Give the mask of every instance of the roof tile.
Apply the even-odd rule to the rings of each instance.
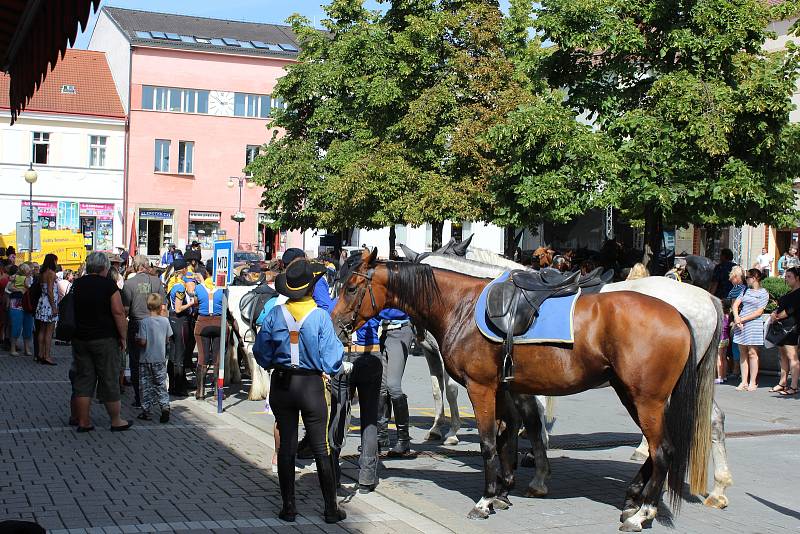
[[[69,49],[51,72],[47,76],[26,107],[26,111],[125,118],[125,114],[109,68],[103,52]],[[10,77],[6,74],[0,74],[0,109],[9,109],[9,89]],[[75,86],[75,94],[64,94],[61,89],[65,85]]]

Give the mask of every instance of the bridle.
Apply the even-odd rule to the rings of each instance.
[[[366,279],[366,285],[359,288],[356,298],[357,303],[348,322],[344,322],[340,320],[338,325],[341,331],[346,333],[347,337],[347,344],[349,344],[352,333],[357,320],[359,311],[362,305],[366,292],[369,291],[370,298],[373,311],[377,311],[377,307],[372,285],[372,281],[375,270],[375,267],[370,267],[366,274],[355,271],[351,272],[351,276],[358,276]]]

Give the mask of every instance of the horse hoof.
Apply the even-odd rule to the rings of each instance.
[[[642,528],[641,524],[631,521],[627,520],[619,527],[619,531],[626,532],[641,532]]]
[[[433,429],[432,427],[427,433],[424,438],[425,441],[438,441],[442,440],[443,435],[442,434],[438,429]]]
[[[490,512],[481,509],[477,507],[473,507],[473,508],[469,513],[467,517],[472,520],[483,519],[489,518]]]
[[[725,509],[728,505],[728,498],[724,495],[710,495],[704,500],[704,506],[720,509]]]
[[[646,460],[649,456],[643,453],[638,450],[635,450],[633,454],[631,455],[630,460],[635,461],[637,461]]]
[[[525,496],[531,498],[540,498],[548,496],[548,489],[546,486],[538,487],[531,487],[529,486],[525,492]]]
[[[630,509],[625,509],[621,514],[620,518],[620,522],[623,523],[627,521],[630,517],[632,517],[638,512],[638,508],[628,508]]]
[[[457,436],[448,436],[444,441],[444,445],[452,446],[453,445],[457,445],[461,442]]]
[[[513,506],[512,502],[506,497],[495,497],[493,503],[493,507],[500,510],[506,510]]]

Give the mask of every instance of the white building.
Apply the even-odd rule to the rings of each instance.
[[[22,208],[28,206],[29,186],[22,176],[31,164],[38,174],[38,180],[33,186],[33,206],[38,209],[39,221],[43,228],[70,229],[84,233],[88,250],[112,250],[116,246],[123,246],[124,231],[122,224],[124,190],[123,183],[126,119],[104,53],[69,49],[65,56],[48,75],[14,125],[10,127],[9,94],[9,76],[0,74],[0,184],[0,234],[12,233],[22,217]]]

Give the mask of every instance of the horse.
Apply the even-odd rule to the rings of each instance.
[[[474,411],[481,442],[485,479],[483,495],[467,516],[471,518],[487,518],[495,506],[502,509],[509,506],[508,492],[513,487],[519,417],[506,407],[516,403],[515,394],[569,395],[609,382],[626,408],[649,441],[649,457],[626,491],[620,530],[641,532],[643,523],[654,519],[666,479],[673,507],[678,511],[685,477],[689,471],[692,494],[705,489],[707,460],[710,444],[710,425],[716,357],[703,354],[698,365],[691,327],[673,307],[650,296],[628,291],[581,296],[575,304],[573,322],[575,326],[574,345],[520,345],[516,347],[515,380],[501,387],[502,347],[486,339],[474,324],[473,311],[478,298],[488,281],[420,264],[378,261],[377,250],[363,252],[361,261],[345,281],[332,317],[338,335],[344,339],[385,307],[401,308],[436,337],[449,374],[467,389]]]
[[[248,400],[265,400],[269,393],[269,374],[255,361],[252,351],[252,346],[255,340],[255,334],[243,320],[240,308],[241,299],[247,293],[253,290],[255,286],[234,285],[228,288],[228,308],[240,330],[244,328],[246,332],[235,339],[236,345],[234,354],[239,354],[241,358],[246,359],[251,379],[251,385],[248,395]],[[228,359],[226,367],[226,375],[230,364],[234,363]],[[239,367],[238,361],[235,361],[237,371]]]
[[[600,291],[607,292],[628,290],[643,293],[659,299],[673,306],[691,323],[697,349],[702,353],[716,351],[714,333],[721,308],[718,300],[706,291],[702,281],[710,277],[705,275],[713,269],[713,263],[709,269],[710,260],[696,256],[690,256],[697,259],[686,263],[698,266],[691,284],[676,284],[659,277],[650,277],[634,281],[620,282],[604,286]],[[714,400],[711,423],[712,455],[714,466],[714,487],[703,502],[706,506],[723,509],[729,504],[724,490],[732,484],[732,477],[729,470],[725,443],[724,414]],[[545,496],[548,492],[546,484],[550,474],[549,462],[546,456],[548,429],[552,427],[554,404],[549,396],[546,401],[548,411],[546,420],[542,419],[541,400],[538,405],[530,404],[525,409],[538,412],[541,420],[541,432],[528,432],[533,449],[523,460],[523,464],[535,466],[536,472],[527,491],[528,496]],[[471,248],[463,256],[468,260],[477,261],[487,266],[481,270],[468,262],[454,269],[480,277],[495,278],[508,269],[524,269],[524,267],[483,249]],[[633,453],[631,460],[647,459],[648,443],[644,436],[640,445]],[[439,265],[445,268],[453,267],[441,264],[435,257],[427,261],[434,266]]]

